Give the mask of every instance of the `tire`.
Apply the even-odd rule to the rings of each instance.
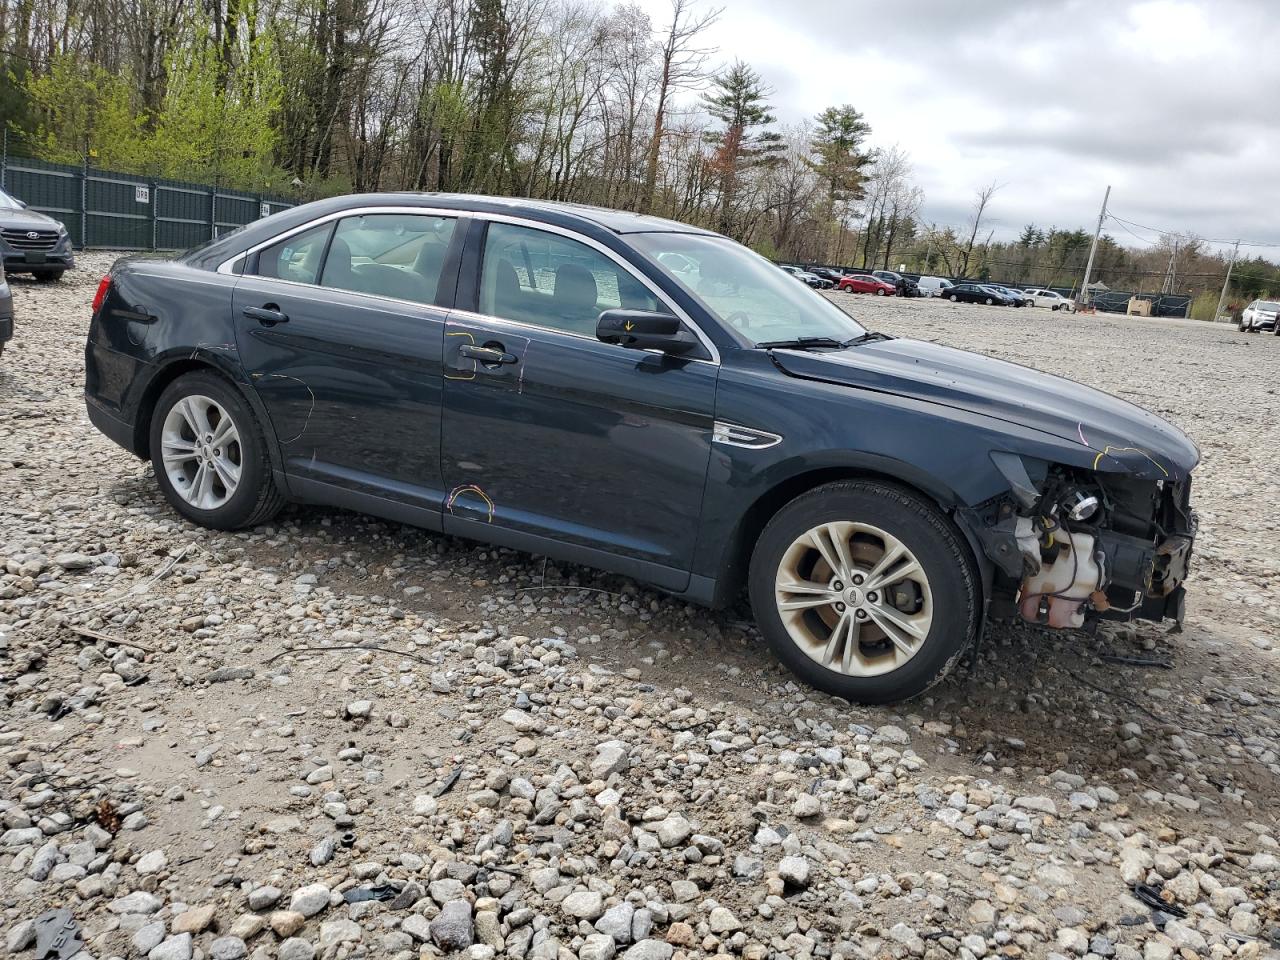
[[[954,294],[948,296],[949,300],[954,303],[958,302],[958,297]]]
[[[993,301],[990,297],[984,299],[984,304],[987,305],[992,305]]]
[[[977,634],[981,608],[980,587],[976,567],[963,538],[940,511],[904,488],[868,481],[841,481],[823,485],[791,501],[770,520],[754,547],[747,581],[756,623],[778,659],[797,677],[820,690],[861,704],[895,703],[919,695],[944,678]],[[807,536],[826,524],[842,524],[845,555],[852,563],[850,581],[876,585],[870,575],[879,556],[890,550],[889,536],[908,552],[889,570],[904,569],[907,559],[915,559],[923,586],[916,580],[887,581],[896,591],[891,611],[924,638],[900,634],[910,652],[890,641],[882,611],[890,607],[887,595],[875,606],[876,591],[859,597],[857,588],[831,577],[832,568]],[[818,583],[840,602],[827,603],[812,590],[786,591],[785,584],[799,580]],[[848,631],[835,639],[832,623],[859,631],[856,644],[850,643]],[[805,609],[780,611],[779,603],[791,603]],[[909,612],[900,604],[904,598],[918,607]],[[828,551],[839,548],[828,538]],[[833,590],[839,582],[844,593]]]
[[[885,296],[885,291],[882,289],[877,288],[876,292],[877,296]]]
[[[41,270],[33,271],[33,275],[37,282],[44,283],[48,283],[55,282],[61,279],[65,271],[64,269],[54,269],[52,270]]]
[[[199,525],[220,530],[236,530],[264,523],[276,515],[286,502],[272,477],[266,437],[251,407],[236,387],[215,373],[201,371],[180,376],[163,390],[152,412],[150,431],[150,449],[157,481],[165,497],[180,514]],[[166,425],[178,404],[189,399],[199,405],[207,401],[221,409],[230,420],[239,441],[225,453],[231,467],[238,458],[239,478],[231,494],[202,508],[179,491],[163,458],[166,441]],[[200,459],[193,455],[192,469]]]

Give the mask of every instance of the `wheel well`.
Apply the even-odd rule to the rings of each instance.
[[[723,603],[732,602],[742,589],[756,542],[771,518],[785,505],[810,490],[827,483],[845,480],[871,480],[904,489],[938,508],[950,519],[950,509],[937,495],[897,476],[871,469],[843,466],[807,471],[781,482],[760,496],[748,509],[739,523],[728,551],[717,594]],[[972,551],[972,543],[957,529],[963,543]]]
[[[153,412],[160,395],[166,387],[181,376],[191,372],[208,371],[227,379],[215,366],[195,359],[186,359],[173,362],[163,368],[147,386],[139,403],[135,427],[134,444],[139,456],[144,459],[150,459],[149,442]]]

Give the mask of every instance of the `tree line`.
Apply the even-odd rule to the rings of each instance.
[[[635,5],[597,0],[0,0],[0,110],[13,152],[150,176],[198,181],[307,199],[336,193],[402,189],[515,195],[598,204],[669,217],[723,232],[776,259],[1068,285],[1079,276],[1091,237],[1082,231],[1030,228],[1017,243],[993,243],[986,216],[1000,185],[978,187],[969,223],[941,229],[920,219],[924,199],[907,154],[896,145],[873,145],[871,127],[854,104],[832,104],[797,125],[777,122],[767,81],[749,64],[727,58],[707,41],[708,30],[723,13],[703,0],[675,0],[659,23]],[[1144,273],[1159,256],[1132,251],[1105,237],[1094,270],[1106,282]],[[1178,254],[1188,265],[1197,254],[1190,248]]]

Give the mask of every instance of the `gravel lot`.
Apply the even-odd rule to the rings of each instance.
[[[89,956],[162,959],[465,956],[656,960],[724,953],[763,957],[1262,957],[1280,945],[1280,651],[1278,337],[1240,335],[1232,327],[832,295],[874,328],[987,352],[1111,390],[1167,416],[1192,433],[1204,453],[1193,496],[1202,519],[1185,632],[1149,625],[1058,635],[1019,625],[993,629],[976,659],[925,698],[894,708],[856,708],[798,686],[764,653],[743,609],[715,615],[617,578],[336,511],[289,508],[273,526],[232,536],[187,526],[162,501],[149,471],[93,431],[82,409],[83,341],[94,284],[112,258],[91,253],[58,285],[12,278],[19,331],[0,363],[0,920],[10,952],[34,957],[35,918],[53,906],[69,909]],[[1164,662],[1168,668],[1117,663],[1108,656]],[[1145,883],[1161,911],[1136,896]]]

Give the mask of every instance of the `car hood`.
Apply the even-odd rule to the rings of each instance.
[[[30,209],[0,209],[0,228],[21,229],[47,229],[51,226],[56,226],[58,222],[54,218]]]
[[[1181,430],[1142,408],[1098,390],[1010,362],[935,344],[906,339],[869,342],[838,351],[773,350],[774,359],[788,375],[922,399],[1031,428],[1088,448],[1085,457],[1096,469],[1125,472],[1152,479],[1181,479],[1198,463],[1199,450]]]

